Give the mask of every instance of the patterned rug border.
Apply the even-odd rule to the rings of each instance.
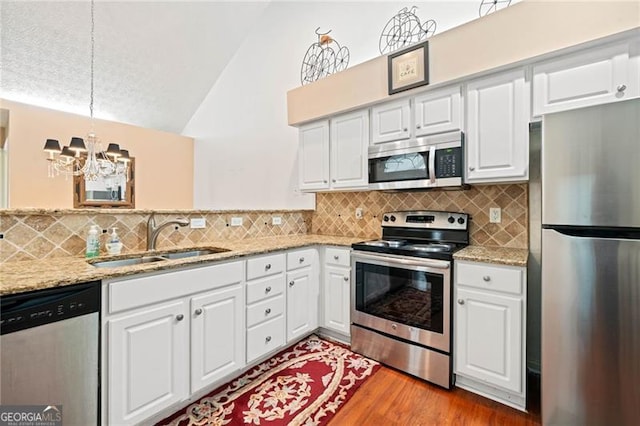
[[[223,403],[224,404],[234,401],[247,393],[253,392],[255,388],[262,386],[265,377],[277,376],[277,372],[285,370],[304,359],[293,358],[288,360],[279,359],[289,352],[294,352],[297,346],[307,344],[313,341],[320,341],[335,347],[344,349],[371,364],[371,370],[368,376],[354,382],[351,387],[346,389],[343,402],[332,405],[331,410],[324,414],[319,422],[315,422],[310,418],[306,418],[306,423],[292,422],[288,424],[321,425],[326,425],[344,406],[359,388],[379,371],[381,366],[378,362],[353,352],[348,344],[336,340],[330,337],[321,336],[313,333],[284,348],[265,360],[234,377],[202,396],[178,409],[172,414],[157,422],[155,426],[172,425],[191,409],[204,405],[206,400],[230,391],[234,385],[240,385],[237,389],[228,394]],[[315,413],[328,400],[319,398],[325,396],[334,396],[335,390],[326,395],[326,388],[313,402],[294,417],[295,420],[305,413],[309,415]],[[334,348],[330,347],[324,351],[312,352],[308,353],[302,357],[309,360],[325,352],[329,352]],[[204,422],[206,423],[188,423],[192,425],[219,425],[227,424],[234,425],[238,422],[228,423]],[[246,383],[241,383],[240,380],[259,374]],[[244,424],[273,424],[270,422],[257,422],[247,423],[245,418]],[[345,380],[344,376],[340,376],[339,382]]]

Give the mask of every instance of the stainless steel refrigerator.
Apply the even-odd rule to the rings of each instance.
[[[621,102],[543,116],[542,165],[542,419],[544,425],[638,425],[640,417],[640,99]]]

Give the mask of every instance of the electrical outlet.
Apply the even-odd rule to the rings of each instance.
[[[357,219],[362,219],[363,217],[363,208],[359,207],[360,208],[356,208],[355,213],[356,220]]]
[[[274,216],[273,218],[272,216],[272,225],[281,225],[282,223],[282,218],[278,216]]]
[[[232,217],[231,220],[231,226],[242,226],[243,224],[243,218],[241,217]]]
[[[490,223],[501,223],[501,208],[491,208],[489,209]]]
[[[191,218],[190,221],[190,228],[193,229],[202,229],[206,227],[206,219],[204,218]]]

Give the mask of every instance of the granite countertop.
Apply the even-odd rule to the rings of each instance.
[[[0,296],[5,295],[99,280],[128,276],[142,273],[195,265],[215,261],[223,261],[245,256],[314,245],[332,245],[349,247],[354,243],[360,241],[364,238],[318,235],[295,235],[239,240],[225,240],[209,242],[205,245],[195,246],[201,248],[215,247],[230,250],[225,252],[194,257],[120,267],[99,268],[89,265],[84,257],[66,257],[26,261],[0,263]],[[127,258],[137,253],[127,253],[119,256],[103,256],[97,260]],[[164,250],[160,249],[155,252],[146,252],[151,255],[161,254]],[[165,249],[164,252],[179,250],[180,249]]]
[[[454,259],[459,260],[480,262],[515,266],[526,267],[529,253],[528,249],[522,249],[498,247],[489,247],[470,245],[454,253]]]

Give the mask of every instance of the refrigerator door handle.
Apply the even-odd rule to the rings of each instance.
[[[552,225],[543,225],[542,228],[552,230],[564,235],[576,237],[587,238],[617,239],[640,240],[640,228],[600,228],[576,226]]]

